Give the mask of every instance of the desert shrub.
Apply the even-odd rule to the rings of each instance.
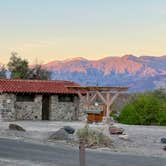
[[[118,118],[118,121],[121,123],[139,125],[166,125],[166,100],[165,96],[166,96],[165,92],[160,90],[158,90],[151,92],[147,92],[143,94],[138,95],[136,99],[132,101],[123,108]]]
[[[158,113],[157,111],[157,116],[156,116],[158,123],[158,125],[165,125],[166,127],[166,102],[163,102],[159,109]]]
[[[111,147],[111,143],[112,143],[110,138],[102,133],[102,132],[95,130],[94,130],[88,127],[90,126],[86,125],[84,128],[78,129],[76,133],[79,139],[80,140],[81,140],[85,143],[86,147],[103,147],[103,146],[107,147]]]

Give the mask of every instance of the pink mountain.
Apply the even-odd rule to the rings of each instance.
[[[48,63],[43,66],[52,72],[52,79],[61,79],[72,80],[85,85],[129,85],[133,91],[140,91],[148,89],[153,89],[162,86],[166,87],[166,56],[155,57],[153,56],[144,56],[138,57],[131,55],[126,55],[122,57],[106,57],[102,59],[96,60],[90,60],[80,57],[69,59],[62,61],[53,61]]]

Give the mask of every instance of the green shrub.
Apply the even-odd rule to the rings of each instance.
[[[166,102],[163,102],[158,112],[157,113],[157,117],[158,125],[165,125],[166,127]]]
[[[136,99],[132,101],[123,108],[118,118],[118,121],[121,123],[139,125],[166,125],[166,95],[164,91],[161,92],[161,90],[157,90],[152,92],[147,92],[143,94],[138,95]]]
[[[80,140],[81,140],[85,143],[86,147],[103,147],[103,146],[107,147],[111,147],[112,141],[111,143],[111,139],[107,136],[103,134],[103,133],[96,130],[94,130],[88,127],[90,126],[86,125],[84,128],[80,129],[78,129],[76,133],[79,139]]]

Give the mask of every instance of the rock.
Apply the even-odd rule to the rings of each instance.
[[[124,140],[128,140],[129,138],[127,134],[121,134],[123,135],[119,135],[119,138]]]
[[[161,138],[161,143],[166,144],[166,138],[162,137],[164,138]]]
[[[16,124],[9,124],[9,129],[11,130],[24,131],[25,133],[26,130],[22,127]]]
[[[74,134],[75,130],[75,129],[69,126],[65,126],[63,127],[65,131],[69,134]]]
[[[60,129],[54,133],[49,137],[49,139],[62,140],[68,140],[69,139],[68,134],[65,130],[66,129],[62,128]]]
[[[166,146],[165,147],[164,145],[163,150],[166,151]]]
[[[110,126],[109,129],[110,134],[121,134],[125,131],[124,130],[123,128],[119,128],[114,126]]]

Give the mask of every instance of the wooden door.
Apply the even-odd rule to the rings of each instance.
[[[50,104],[50,96],[48,95],[43,95],[42,102],[42,120],[49,120],[49,116]]]

